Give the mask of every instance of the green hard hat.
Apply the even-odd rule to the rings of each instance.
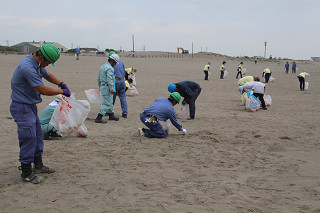
[[[179,103],[181,99],[181,95],[177,92],[174,92],[169,95],[172,97]]]
[[[58,48],[52,44],[45,44],[42,46],[40,46],[40,49],[44,57],[54,66],[55,66],[55,62],[60,58],[60,52]]]
[[[116,52],[114,51],[110,51],[109,54],[110,57],[112,54],[116,54]]]

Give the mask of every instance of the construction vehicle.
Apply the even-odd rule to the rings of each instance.
[[[177,48],[178,55],[180,52],[180,50],[182,54],[189,54],[189,51],[187,50],[182,49],[184,48],[178,47]]]

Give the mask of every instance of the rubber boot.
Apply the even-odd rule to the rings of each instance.
[[[55,172],[55,170],[44,165],[43,166],[42,157],[40,156],[36,157],[34,157],[34,165],[33,172],[34,174],[45,173],[51,173]]]
[[[102,119],[103,115],[99,113],[97,116],[96,120],[95,118],[95,123],[107,123],[107,121],[103,120]]]
[[[109,120],[111,120],[118,121],[119,119],[119,117],[114,116],[114,113],[110,113],[109,116]]]
[[[21,179],[25,182],[30,182],[36,184],[44,182],[44,178],[43,178],[39,176],[37,176],[32,173],[32,169],[31,164],[21,164],[21,167],[20,165],[19,170],[22,170]]]

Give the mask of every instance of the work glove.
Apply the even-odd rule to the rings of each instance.
[[[63,91],[63,95],[67,96],[65,97],[70,97],[71,95],[71,93],[69,89],[62,89]]]
[[[187,132],[187,130],[186,129],[182,129],[183,134],[186,134]]]
[[[69,91],[69,89],[66,84],[62,84],[61,87],[61,89],[68,89]]]

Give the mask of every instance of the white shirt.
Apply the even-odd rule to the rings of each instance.
[[[252,81],[250,82],[246,82],[243,87],[243,89],[247,92],[252,90],[253,84],[256,82]]]
[[[263,83],[254,81],[252,88],[253,92],[256,93],[264,94],[265,90],[265,84]]]

